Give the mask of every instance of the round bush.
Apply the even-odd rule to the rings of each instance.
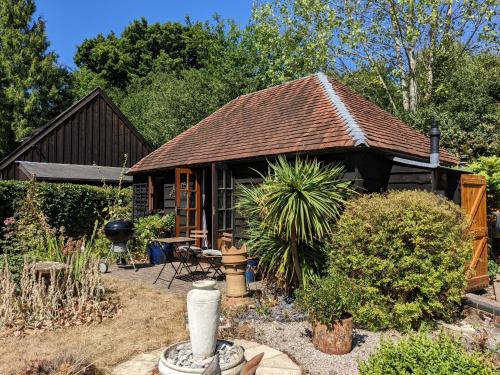
[[[359,375],[389,375],[412,374],[455,375],[469,374],[484,375],[492,375],[496,373],[492,364],[478,353],[467,353],[460,343],[443,334],[434,339],[423,333],[418,333],[402,339],[395,343],[388,340],[383,340],[378,350],[365,361],[359,365]]]
[[[422,322],[437,319],[447,320],[458,312],[466,283],[465,266],[471,254],[471,242],[467,232],[468,225],[464,212],[454,203],[434,194],[421,191],[401,191],[384,194],[365,195],[350,202],[337,224],[337,228],[327,246],[330,258],[331,271],[343,273],[354,279],[362,289],[362,302],[353,315],[357,324],[371,330],[390,328],[405,330],[417,328]]]

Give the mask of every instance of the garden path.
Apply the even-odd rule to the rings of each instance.
[[[131,266],[123,268],[112,265],[109,272],[105,275],[109,277],[116,278],[127,281],[132,281],[137,282],[144,286],[166,293],[170,293],[185,297],[188,291],[192,289],[192,281],[184,279],[174,279],[169,290],[167,287],[168,285],[168,281],[158,280],[156,284],[153,284],[163,265],[151,265],[148,263],[136,264],[138,270],[136,273]],[[167,264],[160,278],[168,280],[172,278],[174,271],[171,265]],[[225,290],[225,281],[218,281],[217,286],[223,293]],[[200,275],[200,278],[205,278],[204,276]],[[176,268],[179,263],[175,263]],[[206,269],[208,266],[204,266]]]

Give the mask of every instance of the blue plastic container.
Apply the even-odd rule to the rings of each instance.
[[[249,258],[251,259],[247,259],[247,263],[245,275],[246,280],[247,284],[255,281],[255,275],[257,271],[258,262],[258,258]]]
[[[171,244],[159,244],[155,243],[157,244],[149,244],[147,247],[147,253],[149,258],[150,264],[156,265],[157,264],[162,264],[166,262],[168,257],[171,256],[172,252]],[[162,251],[162,246],[165,251]],[[167,255],[167,257],[165,256],[165,252]]]

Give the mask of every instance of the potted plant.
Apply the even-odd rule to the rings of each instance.
[[[308,314],[313,327],[313,343],[316,349],[329,354],[346,354],[350,352],[352,348],[352,312],[359,303],[360,295],[358,288],[347,277],[337,274],[331,274],[327,276],[311,283],[306,287],[296,292],[298,306]]]
[[[160,246],[160,245],[149,242],[152,240],[161,237],[166,237],[173,230],[175,223],[175,215],[169,214],[162,216],[156,214],[143,217],[138,219],[135,225],[135,229],[138,251],[146,251],[151,264],[159,264],[165,262],[165,255]],[[164,244],[161,246],[167,246],[170,244]],[[167,249],[168,252],[171,249]]]

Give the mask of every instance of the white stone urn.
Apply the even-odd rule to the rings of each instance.
[[[193,289],[188,292],[187,297],[188,322],[189,326],[190,337],[193,353],[194,360],[201,360],[213,356],[215,352],[217,341],[221,301],[221,294],[220,290],[216,289],[216,281],[212,280],[201,280],[193,283]]]

